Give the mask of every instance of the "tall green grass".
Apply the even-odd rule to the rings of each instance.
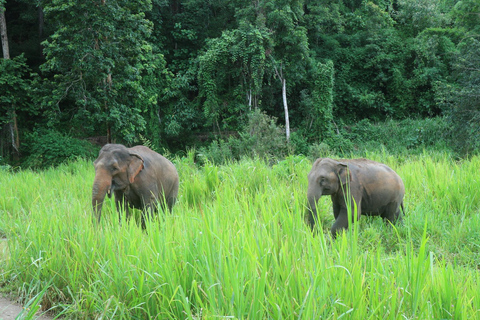
[[[107,200],[100,225],[94,222],[89,204],[94,173],[91,163],[79,161],[39,173],[30,171],[4,172],[0,175],[0,230],[8,240],[2,256],[2,281],[5,288],[22,296],[25,302],[38,300],[44,310],[50,308],[70,319],[313,319],[472,319],[480,317],[480,201],[479,156],[459,162],[445,154],[427,154],[399,159],[384,153],[366,156],[388,164],[400,174],[406,185],[404,224],[394,227],[385,225],[380,219],[362,217],[355,232],[346,232],[335,240],[330,239],[329,229],[333,221],[330,200],[326,196],[319,202],[320,223],[318,233],[312,233],[304,222],[307,180],[312,161],[297,155],[271,166],[260,160],[245,160],[221,166],[208,163],[199,168],[190,157],[174,160],[182,180],[178,199],[172,214],[161,214],[148,224],[145,231],[133,220],[119,224],[113,199]]]

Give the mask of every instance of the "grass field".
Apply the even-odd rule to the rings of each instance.
[[[70,319],[394,319],[480,319],[480,156],[458,162],[447,154],[426,153],[416,156],[399,158],[383,153],[365,155],[389,165],[403,178],[406,188],[404,224],[395,228],[384,224],[380,219],[362,217],[357,227],[333,241],[328,233],[333,221],[330,199],[324,196],[319,204],[321,225],[317,234],[312,234],[303,221],[306,201],[307,175],[312,163],[308,158],[296,156],[270,166],[259,160],[244,160],[224,166],[207,165],[200,167],[194,164],[192,155],[174,160],[181,177],[179,200],[172,214],[160,214],[159,218],[149,223],[145,233],[134,221],[119,223],[112,200],[107,200],[101,224],[93,223],[90,198],[94,172],[91,162],[80,161],[38,173],[30,171],[0,172],[0,230],[7,239],[1,254],[2,283],[5,291],[12,291],[31,303],[32,307],[52,308]]]

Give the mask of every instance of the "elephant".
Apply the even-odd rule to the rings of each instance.
[[[307,222],[313,230],[317,216],[317,202],[322,195],[330,195],[332,202],[335,221],[330,230],[334,239],[343,229],[348,228],[349,219],[348,214],[348,207],[353,211],[356,204],[357,216],[352,221],[358,220],[362,214],[382,217],[387,222],[395,223],[401,221],[404,213],[403,200],[405,193],[405,188],[402,180],[398,174],[387,165],[370,160],[362,159],[335,160],[328,158],[319,158],[314,163],[308,175],[308,190],[307,194],[308,202]]]
[[[110,197],[114,192],[116,207],[121,221],[120,209],[124,207],[127,219],[130,217],[129,206],[142,210],[141,223],[145,230],[145,214],[158,211],[158,204],[162,210],[167,206],[170,212],[177,199],[179,184],[179,176],[175,167],[169,160],[145,146],[136,146],[128,148],[120,144],[107,144],[101,148],[98,158],[94,161],[95,175],[92,191],[92,206],[95,215],[100,223],[102,206],[106,193]]]

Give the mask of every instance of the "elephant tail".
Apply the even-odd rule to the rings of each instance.
[[[403,201],[401,203],[401,207],[403,215],[405,215],[405,213]]]

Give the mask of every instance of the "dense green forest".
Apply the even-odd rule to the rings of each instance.
[[[275,145],[272,151],[259,149],[256,154],[306,152],[312,148],[347,151],[358,146],[358,141],[385,137],[405,140],[404,147],[441,143],[462,154],[476,152],[480,147],[480,2],[476,0],[277,0],[137,0],[52,1],[0,0],[0,22],[3,56],[0,62],[0,163],[36,167],[51,165],[73,156],[89,156],[95,152],[95,143],[114,142],[128,144],[143,143],[155,149],[175,152],[202,145],[204,156],[237,157],[244,151],[254,150],[251,145]],[[379,132],[378,122],[397,129]]]

